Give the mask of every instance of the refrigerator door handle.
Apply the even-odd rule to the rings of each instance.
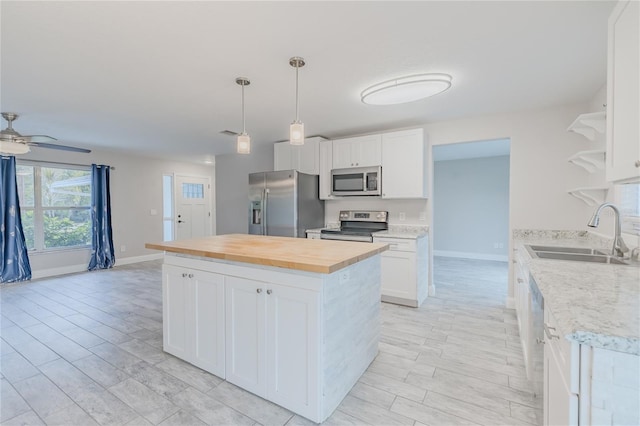
[[[268,216],[267,211],[268,213],[268,197],[269,189],[267,188],[263,190],[263,235],[268,235],[268,230],[267,226]]]

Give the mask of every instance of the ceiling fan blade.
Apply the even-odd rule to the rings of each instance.
[[[20,140],[21,138],[27,142],[41,142],[56,141],[57,139],[53,137],[46,135],[23,135],[25,136],[20,136]]]
[[[88,149],[74,147],[63,145],[52,144],[43,142],[29,142],[28,145],[43,148],[61,150],[74,152],[85,153],[89,153],[92,151]]]

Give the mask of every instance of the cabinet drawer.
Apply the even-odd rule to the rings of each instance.
[[[381,237],[374,237],[374,242],[377,243],[389,244],[389,251],[405,251],[416,252],[416,240],[412,239],[395,238]],[[382,254],[384,255],[384,251]]]

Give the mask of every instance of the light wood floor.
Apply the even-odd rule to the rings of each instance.
[[[220,424],[306,425],[310,422],[194,367],[162,351],[161,278],[159,262],[148,262],[104,271],[71,275],[1,288],[1,378],[0,423],[4,425],[25,424],[75,425]],[[444,258],[436,258],[435,276],[438,294],[418,309],[382,304],[382,332],[379,355],[326,424],[419,425],[478,424],[489,425],[535,424],[535,401],[526,380],[514,311],[505,309],[507,263]]]

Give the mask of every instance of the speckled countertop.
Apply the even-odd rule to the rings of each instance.
[[[603,348],[636,355],[640,355],[640,268],[637,263],[633,265],[616,265],[532,258],[522,245],[534,244],[572,247],[610,248],[609,242],[585,232],[543,232],[521,231],[514,233],[514,246],[517,251],[517,258],[528,264],[529,270],[544,298],[545,309],[550,309],[558,324],[559,332],[569,340],[594,347]]]
[[[376,236],[394,238],[417,239],[428,235],[429,226],[413,225],[389,225],[389,229],[385,231],[380,231],[373,234]],[[324,229],[335,229],[339,228],[339,224],[329,224],[328,228],[319,228],[306,230],[307,233],[320,233]]]

